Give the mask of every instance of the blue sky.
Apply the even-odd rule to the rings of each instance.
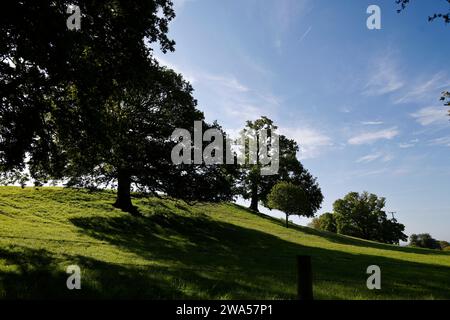
[[[450,123],[439,97],[444,89],[450,89],[450,27],[441,21],[427,22],[427,16],[437,11],[444,12],[449,8],[445,0],[413,1],[406,11],[399,14],[394,0],[379,1],[349,0],[174,0],[177,16],[170,26],[170,35],[176,42],[176,53],[155,53],[162,63],[180,72],[192,83],[199,106],[208,121],[216,120],[231,133],[242,129],[246,121],[265,115],[275,120],[281,132],[299,143],[301,161],[317,178],[325,197],[320,213],[332,210],[332,202],[351,191],[368,191],[387,198],[387,211],[395,211],[399,221],[406,224],[406,234],[428,232],[436,238],[450,240]],[[373,3],[381,8],[382,30],[368,30],[366,9]],[[293,219],[304,225],[308,219]]]

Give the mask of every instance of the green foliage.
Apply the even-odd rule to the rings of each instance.
[[[121,201],[120,184],[124,184],[125,201],[127,201],[130,186],[135,185],[139,190],[151,193],[162,192],[167,195],[190,201],[198,200],[209,201],[231,200],[232,194],[231,188],[234,181],[226,174],[233,169],[222,165],[209,166],[203,165],[185,164],[176,166],[172,163],[171,151],[177,142],[169,139],[172,132],[177,128],[189,128],[192,135],[194,121],[202,121],[204,129],[215,128],[222,130],[217,124],[209,125],[203,121],[203,113],[196,109],[196,101],[191,94],[193,90],[190,84],[184,80],[180,74],[155,64],[138,87],[123,90],[120,100],[112,100],[108,105],[108,110],[102,131],[106,144],[97,149],[96,158],[90,158],[87,163],[77,157],[82,146],[79,142],[78,130],[74,130],[68,140],[61,139],[60,149],[66,150],[70,166],[65,167],[65,172],[61,175],[71,177],[70,185],[82,186],[85,181],[92,184],[92,176],[96,175],[109,183],[118,179],[119,196],[117,201]],[[115,203],[119,208],[126,209],[132,204]],[[103,169],[101,173],[95,174],[96,167]]]
[[[86,144],[79,151],[86,159],[95,158],[98,143],[102,143],[104,122],[109,99],[119,96],[123,89],[137,85],[147,73],[152,60],[150,44],[158,42],[163,52],[174,49],[174,42],[167,37],[168,24],[175,16],[170,0],[132,2],[111,0],[105,1],[83,0],[33,1],[12,1],[0,11],[0,90],[2,99],[0,111],[0,170],[23,169],[26,153],[30,159],[29,164],[32,177],[36,179],[45,178],[42,172],[57,170],[59,164],[64,163],[61,151],[55,147],[53,138],[55,134],[63,135],[70,127],[75,127],[83,139],[79,142]],[[71,31],[66,27],[67,7],[74,4],[79,5],[82,15],[82,25],[79,31]],[[91,141],[99,142],[94,144],[85,143]]]
[[[82,186],[90,189],[117,186],[118,196],[115,205],[126,211],[135,212],[129,193],[133,187],[149,193],[160,192],[188,200],[230,200],[233,180],[227,175],[230,169],[219,166],[174,166],[169,158],[175,142],[168,139],[175,128],[192,128],[195,120],[203,121],[203,114],[196,109],[197,103],[192,94],[193,88],[178,73],[158,65],[152,56],[151,44],[158,42],[162,51],[174,50],[174,42],[167,37],[169,21],[175,16],[170,0],[126,1],[77,1],[82,14],[81,30],[71,31],[66,28],[66,7],[74,2],[61,0],[48,2],[36,1],[15,2],[0,12],[0,42],[5,44],[0,50],[1,63],[0,90],[2,97],[0,111],[0,172],[4,172],[2,180],[23,182],[25,169],[29,169],[29,176],[39,185],[50,180],[63,180],[70,186]],[[206,128],[219,126],[203,123]]]
[[[136,195],[135,204],[143,214],[139,217],[134,217],[110,206],[115,197],[112,191],[91,192],[77,189],[0,187],[0,299],[25,299],[119,299],[295,299],[297,278],[296,269],[296,255],[309,255],[313,257],[315,299],[450,299],[450,252],[386,245],[293,225],[287,230],[278,219],[253,214],[245,208],[232,204],[218,204],[198,203],[192,206],[177,200],[141,197]],[[365,269],[373,263],[383,267],[383,290],[367,290]],[[82,290],[67,290],[65,285],[67,278],[66,267],[73,264],[79,265],[82,272]]]
[[[251,203],[250,208],[255,211],[258,211],[258,203],[261,202],[268,207],[268,195],[275,184],[281,181],[287,181],[302,187],[306,194],[308,208],[305,208],[304,215],[311,216],[320,208],[323,200],[323,195],[315,177],[314,177],[303,166],[297,158],[297,153],[299,150],[297,143],[283,135],[279,135],[279,157],[280,161],[278,174],[265,176],[261,176],[261,166],[258,160],[257,164],[248,164],[241,166],[240,170],[241,174],[238,186],[239,193],[246,199],[251,199]],[[272,131],[277,129],[272,120],[264,116],[254,121],[248,121],[243,133],[251,130],[257,133],[264,129],[268,132],[267,136],[269,137]]]
[[[415,247],[425,248],[430,249],[441,249],[441,247],[440,243],[429,234],[428,233],[424,233],[422,234],[412,234],[410,237],[410,241],[409,245]]]
[[[317,217],[313,218],[313,219],[310,224],[311,227],[318,230],[326,231],[335,233],[337,232],[337,228],[335,216],[331,213],[325,213]]]
[[[301,187],[289,182],[282,181],[276,184],[272,189],[268,196],[268,200],[269,208],[273,209],[277,209],[289,215],[303,215],[307,211],[307,207],[306,202],[307,202],[306,195],[304,191]]]
[[[396,218],[388,219],[384,210],[385,204],[385,198],[364,192],[360,194],[356,192],[351,192],[342,199],[336,200],[333,205],[337,229],[338,233],[380,242],[394,244],[398,244],[400,240],[406,241],[407,237],[403,232],[405,228],[403,224],[398,223]]]
[[[291,215],[296,215],[301,216],[308,215],[308,206],[306,194],[304,190],[299,186],[289,182],[281,181],[276,184],[272,189],[268,196],[268,207],[271,209],[278,209],[286,214],[286,226],[288,226],[288,217]]]
[[[439,241],[439,243],[441,250],[446,250],[446,248],[450,247],[450,243],[447,241],[441,241],[443,240]]]

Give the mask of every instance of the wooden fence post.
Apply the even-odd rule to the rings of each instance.
[[[297,291],[299,300],[304,300],[309,301],[313,300],[313,286],[312,273],[311,256],[297,256]]]

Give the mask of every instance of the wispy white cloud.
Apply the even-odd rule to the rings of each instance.
[[[294,22],[295,22],[311,9],[311,0],[278,0],[275,2],[273,2],[274,8],[266,7],[271,10],[271,14],[274,18],[273,23],[275,24],[279,31],[284,32],[288,31],[291,27]]]
[[[416,145],[419,141],[419,139],[413,139],[407,142],[403,142],[398,144],[398,146],[402,149],[406,149],[411,148],[416,146]]]
[[[434,139],[430,141],[430,144],[433,145],[441,145],[450,147],[450,136],[446,137],[443,137]]]
[[[385,129],[377,131],[365,132],[364,132],[353,137],[348,140],[348,143],[352,145],[356,145],[369,144],[373,143],[379,140],[388,140],[392,139],[397,136],[399,132],[396,127],[392,127],[394,128]]]
[[[356,160],[357,163],[368,163],[372,162],[376,160],[381,160],[379,161],[386,162],[390,161],[394,158],[392,154],[380,152],[376,152],[376,153],[369,154],[362,157]]]
[[[238,101],[234,103],[231,103],[226,107],[225,112],[226,114],[235,118],[238,120],[254,120],[258,118],[264,114],[261,114],[261,108],[258,107],[254,105],[248,104],[244,102],[238,102]]]
[[[280,53],[286,36],[292,29],[293,24],[299,21],[305,14],[311,10],[313,1],[309,0],[278,0],[271,2],[271,5],[264,4],[261,9],[262,9],[263,19],[268,21],[270,28],[274,46],[276,50]],[[259,5],[264,2],[256,1]],[[310,29],[307,33],[311,31]]]
[[[261,57],[257,57],[247,52],[242,48],[234,48],[236,51],[237,59],[247,68],[249,69],[249,72],[256,73],[258,77],[263,77],[265,78],[272,77],[274,74],[266,63],[262,61]]]
[[[419,102],[426,102],[435,100],[439,98],[442,91],[450,87],[450,80],[444,72],[438,72],[432,76],[429,80],[421,81],[415,84],[410,86],[402,96],[395,101],[396,104],[404,103]]]
[[[355,161],[358,163],[369,163],[378,159],[382,156],[381,153],[375,153],[373,154],[369,154],[360,158]]]
[[[362,122],[361,123],[361,124],[366,125],[381,125],[385,123],[381,121],[364,121]]]
[[[311,128],[280,128],[279,131],[280,133],[285,135],[289,138],[294,139],[298,144],[300,148],[300,152],[299,157],[302,159],[306,159],[315,158],[322,154],[325,149],[331,147],[333,143],[331,138],[325,134],[315,129]]]
[[[419,139],[412,139],[412,140],[401,142],[398,145],[399,148],[402,149],[407,149],[415,147],[419,141]]]
[[[235,120],[233,122],[241,122],[245,120],[254,120],[262,115],[273,116],[273,112],[281,103],[279,98],[272,94],[266,92],[262,93],[257,90],[253,90],[244,84],[235,76],[231,74],[215,74],[191,68],[185,68],[169,62],[164,57],[156,56],[157,60],[163,65],[180,73],[190,82],[195,85],[197,90],[201,90],[211,96],[216,101],[215,105],[202,105],[205,114],[210,116],[210,120],[221,118],[224,116]]]
[[[339,110],[338,108],[339,112],[345,113],[349,113],[351,112],[351,108],[347,106],[342,106],[344,107],[340,107]]]
[[[415,144],[409,143],[401,143],[400,142],[399,147],[403,149],[411,148],[415,146]]]
[[[394,159],[394,155],[390,154],[386,154],[380,159],[384,162],[388,162]]]
[[[392,175],[399,176],[411,175],[411,173],[415,172],[415,170],[411,168],[404,167],[400,167],[398,168],[397,168],[392,171]]]
[[[240,92],[247,92],[250,90],[246,86],[241,83],[233,76],[216,75],[210,74],[205,74],[204,77],[205,80],[210,81],[217,82],[217,85],[231,89]]]
[[[233,77],[226,79],[222,79],[218,81],[210,81],[205,84],[207,90],[216,97],[217,103],[214,107],[214,113],[218,116],[215,118],[222,118],[220,114],[229,118],[235,123],[239,122],[240,123],[249,120],[254,120],[264,115],[273,119],[281,103],[281,99],[274,95],[269,93],[262,93],[257,90],[251,89],[242,84]]]
[[[442,106],[429,106],[431,107],[426,107],[421,109],[416,112],[411,114],[412,117],[416,119],[417,122],[424,126],[432,125],[433,124],[444,123],[448,122],[447,110]]]
[[[369,171],[365,170],[361,170],[355,171],[350,173],[350,176],[362,177],[377,176],[384,174],[388,172],[388,170],[387,168],[383,168],[381,169],[371,170]]]
[[[370,96],[376,96],[383,95],[394,92],[400,89],[404,86],[404,81],[399,73],[398,69],[395,64],[393,59],[390,54],[388,54],[374,62],[373,66],[369,69],[370,71],[369,79],[366,84],[364,94]]]

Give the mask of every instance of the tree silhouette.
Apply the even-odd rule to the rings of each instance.
[[[388,219],[384,210],[385,204],[385,198],[364,192],[360,194],[356,192],[351,192],[342,199],[336,200],[333,205],[336,224],[338,233],[380,242],[392,244],[398,244],[400,240],[407,241],[407,236],[403,233],[405,226],[397,222],[396,218]]]
[[[148,71],[146,80],[131,88],[124,88],[119,100],[109,100],[99,132],[102,136],[101,140],[89,141],[75,126],[57,131],[62,133],[55,137],[58,150],[64,151],[65,165],[60,166],[61,171],[53,172],[53,176],[60,178],[69,177],[68,185],[87,186],[117,181],[117,198],[115,206],[125,211],[134,212],[130,195],[132,184],[143,191],[152,193],[163,192],[168,195],[188,200],[229,200],[231,196],[231,181],[226,179],[225,171],[216,166],[195,165],[191,163],[177,166],[172,163],[171,151],[176,142],[168,139],[176,128],[193,128],[194,121],[203,121],[203,114],[195,108],[197,104],[192,95],[193,89],[189,83],[183,80],[182,76],[169,69],[159,66],[156,62]],[[87,157],[80,152],[86,146],[95,147],[95,151]],[[214,127],[203,122],[205,129]]]
[[[308,202],[305,191],[301,187],[289,182],[281,181],[276,184],[272,189],[268,196],[268,204],[269,208],[273,209],[277,209],[285,213],[286,217],[286,228],[288,228],[288,220],[289,216],[293,215],[304,216],[309,216],[309,209]]]
[[[66,120],[68,127],[72,125],[77,126],[90,140],[99,140],[103,137],[97,133],[101,119],[99,115],[105,112],[106,102],[120,92],[122,87],[129,87],[139,82],[145,74],[151,61],[151,48],[146,43],[158,42],[163,51],[174,50],[174,42],[167,37],[168,23],[174,16],[171,2],[166,0],[133,2],[127,1],[70,1],[66,0],[52,1],[27,1],[9,2],[3,6],[0,15],[0,89],[1,94],[0,125],[0,166],[4,169],[23,167],[26,153],[32,160],[46,157],[53,149],[51,138],[56,128],[49,118]],[[68,5],[79,5],[82,15],[82,28],[77,31],[68,30],[66,23]],[[72,109],[74,104],[61,105],[69,100],[66,95],[76,94],[79,119],[73,119]]]
[[[412,234],[410,237],[410,241],[409,245],[411,246],[423,248],[434,249],[441,249],[441,246],[438,240],[434,239],[429,233],[424,233],[422,234]]]
[[[283,135],[279,135],[279,169],[277,174],[261,176],[261,165],[258,160],[256,164],[249,164],[248,158],[245,165],[240,168],[241,174],[238,189],[241,195],[246,199],[251,199],[250,209],[258,213],[258,203],[261,202],[267,206],[268,202],[267,197],[274,185],[280,181],[288,181],[302,187],[307,196],[309,208],[305,212],[306,215],[313,215],[320,207],[323,200],[323,196],[320,188],[316,180],[303,166],[297,158],[297,153],[299,150],[297,143],[293,140],[287,138]],[[254,121],[248,121],[244,132],[252,131],[258,134],[262,130],[267,130],[269,137],[271,132],[277,129],[272,120],[264,116]]]
[[[9,2],[3,6],[0,15],[0,92],[2,98],[0,108],[0,172],[13,172],[8,176],[23,179],[17,173],[29,168],[31,178],[38,184],[49,179],[61,179],[69,185],[95,186],[108,184],[113,180],[117,182],[118,196],[115,205],[126,211],[135,212],[130,195],[132,184],[152,193],[163,192],[190,200],[217,200],[230,198],[231,182],[224,174],[226,170],[219,166],[174,166],[170,160],[170,151],[175,142],[169,140],[171,132],[177,127],[192,128],[194,120],[203,120],[203,114],[197,110],[192,87],[175,72],[159,66],[152,56],[152,44],[157,43],[163,52],[174,50],[174,41],[167,38],[168,24],[175,16],[170,0],[129,1],[125,0],[96,1],[92,0],[27,1]],[[68,5],[79,5],[82,16],[81,29],[74,31],[66,27]],[[205,183],[209,188],[200,188]]]
[[[446,24],[449,23],[450,23],[450,8],[449,6],[449,11],[445,12],[437,13],[435,13],[428,17],[428,21],[432,21],[438,18],[443,20]],[[404,10],[409,5],[411,1],[409,0],[395,0],[398,5],[399,3],[400,7],[397,11],[399,13]],[[450,0],[442,0],[445,1],[450,5]]]

